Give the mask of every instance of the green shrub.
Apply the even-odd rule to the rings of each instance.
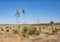
[[[29,29],[29,35],[39,35],[41,33],[35,28],[33,29]]]
[[[26,27],[23,27],[22,33],[26,34],[28,30],[28,27],[24,26]]]
[[[24,37],[27,36],[28,32],[28,27],[24,26],[22,32],[22,34]]]
[[[24,37],[31,35],[39,35],[41,33],[35,28],[29,28],[25,26],[22,31],[23,38]]]
[[[55,34],[59,31],[58,30],[56,27],[53,31],[52,29],[52,33]]]
[[[35,34],[35,31],[31,29],[29,29],[29,35],[31,35]]]
[[[19,34],[19,31],[15,29],[13,29],[13,34]]]

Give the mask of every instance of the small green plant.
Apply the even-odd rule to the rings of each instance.
[[[24,37],[27,36],[28,32],[28,27],[24,26],[22,32],[22,34]]]
[[[29,35],[32,35],[36,32],[34,30],[30,29],[29,30]]]
[[[25,35],[26,32],[27,34],[28,28],[25,26],[22,31]]]
[[[41,33],[35,28],[31,29],[29,29],[29,35],[39,35]]]
[[[19,31],[15,29],[13,29],[13,34],[19,34]]]
[[[56,27],[53,31],[52,29],[52,33],[54,34],[57,34],[58,30]]]

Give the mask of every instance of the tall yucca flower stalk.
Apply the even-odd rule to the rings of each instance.
[[[16,12],[15,17],[16,15],[16,28],[18,28],[17,24],[18,26],[18,17],[20,17],[20,14],[17,8]]]
[[[39,27],[40,28],[38,28],[41,33],[41,29],[39,23],[40,25],[40,21],[38,16],[37,21],[37,23]]]
[[[24,25],[26,23],[25,16],[25,9],[23,7],[22,12],[24,16]]]

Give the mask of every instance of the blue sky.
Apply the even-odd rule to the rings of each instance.
[[[40,21],[40,23],[48,23],[53,20],[55,22],[60,22],[60,0],[0,0],[0,24],[15,24],[16,23],[16,19],[15,15],[16,13],[16,9],[18,9],[20,13],[20,15],[19,20],[18,20],[20,24],[24,23],[24,19],[23,16],[24,18],[22,11],[22,10],[24,7],[26,12],[25,15],[26,23],[30,24],[28,23],[32,24],[33,23],[37,23],[37,19],[41,20]]]

